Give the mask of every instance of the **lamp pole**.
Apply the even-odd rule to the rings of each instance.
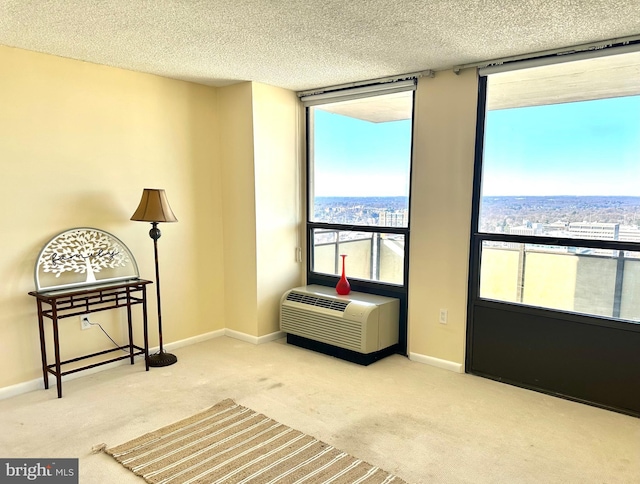
[[[172,365],[177,362],[177,357],[164,351],[163,344],[160,279],[159,268],[158,246],[157,241],[161,236],[161,232],[158,227],[158,223],[165,222],[178,222],[170,207],[163,189],[154,189],[144,188],[142,197],[138,207],[130,220],[151,222],[152,227],[149,232],[149,236],[153,239],[154,251],[155,277],[157,302],[158,325],[159,337],[159,352],[148,356],[148,364],[152,367],[160,367]]]
[[[177,357],[172,354],[164,352],[163,345],[162,320],[161,307],[161,293],[160,286],[159,263],[157,241],[161,236],[161,232],[158,226],[158,222],[151,222],[152,226],[149,235],[153,240],[156,283],[157,307],[158,319],[159,341],[159,353],[149,356],[149,365],[153,367],[160,367],[172,365],[177,362]]]

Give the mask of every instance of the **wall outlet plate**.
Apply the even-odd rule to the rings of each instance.
[[[88,315],[81,315],[80,317],[81,329],[83,330],[90,329],[92,325],[91,324]]]
[[[448,316],[448,310],[446,309],[440,309],[439,312],[439,323],[443,324],[447,324]]]

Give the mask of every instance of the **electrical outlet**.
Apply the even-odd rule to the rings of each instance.
[[[90,329],[92,326],[91,321],[90,323],[89,316],[87,315],[81,315],[80,317],[81,329],[83,330]]]
[[[439,312],[439,323],[443,324],[447,324],[448,316],[448,310],[446,309],[440,309]]]

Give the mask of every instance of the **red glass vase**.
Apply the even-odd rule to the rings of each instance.
[[[342,273],[341,277],[336,286],[336,292],[340,295],[348,295],[350,292],[350,284],[346,277],[345,272],[345,261],[346,255],[341,255],[342,259]]]

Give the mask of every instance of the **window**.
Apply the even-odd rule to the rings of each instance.
[[[336,276],[341,272],[340,254],[348,255],[345,263],[349,279],[404,286],[407,275],[405,255],[409,232],[409,199],[414,81],[404,81],[387,85],[370,87],[333,93],[321,100],[303,99],[307,106],[308,136],[308,195],[309,273]]]
[[[637,74],[640,64],[640,52],[618,54],[487,75],[481,184],[476,238],[479,242],[479,298],[631,321],[640,321],[640,230],[640,78]]]

